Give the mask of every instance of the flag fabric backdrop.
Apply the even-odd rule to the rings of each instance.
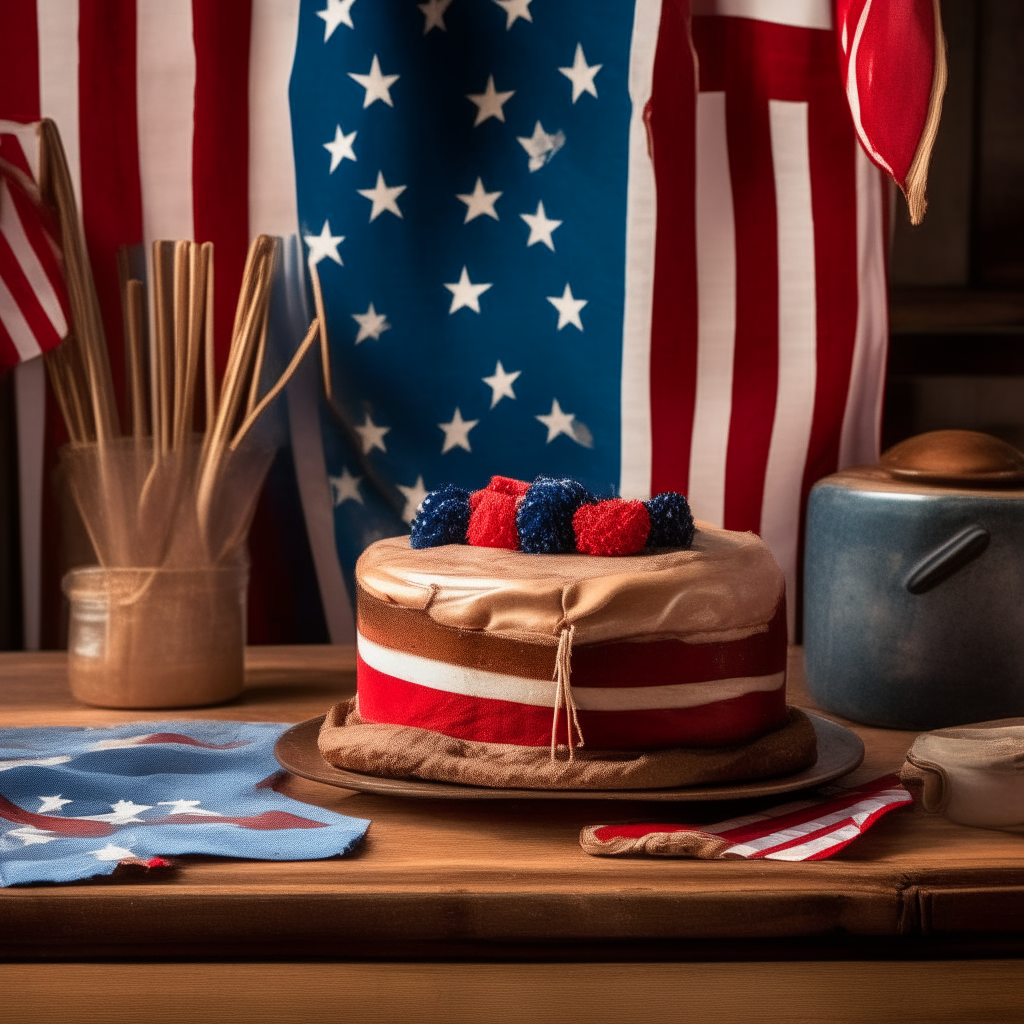
[[[578,476],[598,492],[637,496],[673,488],[687,493],[698,516],[733,529],[757,529],[774,549],[796,598],[801,509],[809,487],[821,474],[877,455],[886,340],[885,253],[886,194],[881,174],[857,142],[831,0],[693,0],[641,0],[601,6],[579,0],[183,0],[27,0],[4,8],[0,44],[0,116],[28,121],[50,115],[61,128],[80,202],[118,381],[123,374],[115,249],[166,237],[213,240],[217,248],[217,357],[223,362],[246,244],[259,231],[300,239],[286,245],[276,331],[284,348],[296,344],[311,314],[304,260],[314,259],[324,285],[333,361],[334,400],[318,399],[316,367],[307,365],[288,399],[291,452],[308,543],[286,514],[268,531],[288,540],[276,549],[256,525],[253,601],[268,626],[310,588],[319,592],[327,631],[336,642],[353,637],[347,576],[366,542],[405,530],[424,491],[450,481],[477,488],[494,472],[530,478],[540,472]],[[885,42],[876,31],[859,50],[859,69]],[[928,61],[917,61],[912,74],[932,77]]]

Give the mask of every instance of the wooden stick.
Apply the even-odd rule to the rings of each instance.
[[[130,391],[130,402],[133,436],[138,442],[147,434],[147,412],[145,392],[145,331],[146,305],[145,286],[138,279],[131,279],[126,282],[124,307],[126,314],[128,341],[127,349]]]
[[[104,441],[119,434],[118,417],[101,314],[64,150],[56,125],[51,119],[43,119],[40,125],[41,154],[40,190],[57,207],[71,318],[88,383],[88,391],[98,441]]]
[[[207,259],[205,306],[204,358],[205,380],[205,403],[206,431],[208,435],[215,421],[217,409],[215,371],[214,322],[214,252],[213,243],[205,242],[202,247]]]
[[[320,332],[319,322],[315,319],[311,324],[305,337],[285,370],[279,379],[254,408],[250,412],[229,445],[229,451],[235,451],[254,424],[269,405],[281,392],[287,385],[296,371],[302,359],[316,340]]]
[[[174,250],[173,281],[173,392],[172,447],[181,448],[186,430],[184,421],[186,400],[185,392],[188,355],[188,339],[190,319],[190,263],[192,242],[182,240],[175,243]]]
[[[62,345],[46,354],[45,363],[53,390],[67,427],[70,439],[74,443],[83,443],[86,439],[80,413],[72,396],[73,386],[67,381],[66,366]]]
[[[325,394],[329,401],[333,396],[331,378],[331,365],[324,304],[320,280],[316,263],[311,260],[308,264],[312,283],[317,320],[319,324],[321,348],[321,360]]]
[[[256,354],[255,363],[252,371],[248,396],[246,404],[245,415],[248,416],[252,413],[257,401],[265,354],[269,317],[264,317]]]
[[[171,382],[171,361],[173,330],[173,312],[171,308],[168,285],[171,274],[171,262],[173,243],[165,241],[154,241],[153,246],[155,347],[151,368],[153,379],[153,414],[155,429],[155,451],[161,455],[169,451],[171,432],[170,388]]]

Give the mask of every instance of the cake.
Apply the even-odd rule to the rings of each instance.
[[[623,557],[570,553],[529,553],[504,547],[449,543],[417,549],[407,537],[384,539],[369,546],[357,563],[357,697],[332,709],[321,732],[320,751],[334,765],[385,776],[413,776],[452,782],[533,788],[647,788],[766,777],[799,770],[815,760],[813,729],[803,714],[787,707],[785,685],[787,645],[784,575],[759,537],[698,524],[689,547],[649,548]]]

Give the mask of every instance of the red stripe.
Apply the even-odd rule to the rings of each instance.
[[[297,816],[288,812],[275,810],[248,817],[228,817],[183,813],[143,822],[147,825],[233,825],[253,830],[275,830],[295,828],[313,828],[326,827],[327,823]]]
[[[653,72],[652,96],[646,113],[658,196],[650,359],[650,386],[652,451],[651,492],[688,489],[689,459],[696,391],[697,319],[694,140],[695,136],[695,82],[688,23],[689,5],[682,0],[664,0]]]
[[[193,208],[195,240],[215,242],[215,324],[217,372],[222,372],[226,364],[235,309],[249,241],[248,157],[249,153],[249,49],[251,29],[251,0],[193,0],[192,9],[196,63],[195,118],[193,149]]]
[[[54,328],[8,242],[6,237],[0,232],[0,277],[7,287],[26,321],[36,343],[45,351],[55,346],[61,339]]]
[[[0,34],[0,118],[29,123],[38,120],[40,115],[37,9],[36,0],[20,0],[16,3],[4,3],[2,10],[2,30]]]
[[[750,73],[752,68],[761,69],[763,41],[757,31],[758,23],[745,19],[700,17],[694,20],[694,37],[699,59],[702,91],[723,90],[726,94],[726,122],[735,226],[736,282],[736,322],[731,414],[725,473],[725,527],[730,529],[759,531],[765,473],[775,409],[778,362],[778,303],[776,207],[768,109],[768,83],[763,75]]]
[[[80,0],[79,43],[79,110],[83,222],[107,339],[113,382],[123,422],[127,422],[128,411],[125,390],[125,352],[117,252],[119,245],[139,245],[143,239],[141,186],[138,153],[136,89],[136,5],[118,0]]]
[[[0,796],[0,818],[18,824],[29,825],[61,835],[77,837],[105,837],[115,831],[115,827],[109,823],[70,818],[63,818],[37,814],[23,810],[5,797]]]
[[[550,745],[553,709],[488,698],[463,696],[422,686],[379,672],[357,657],[357,673],[360,715],[372,722],[419,727],[461,739],[541,747]],[[579,721],[589,749],[649,749],[680,746],[711,748],[744,743],[784,724],[786,718],[785,687],[775,691],[750,693],[741,697],[692,708],[633,711],[579,711]],[[564,714],[559,720],[558,741],[566,742]]]

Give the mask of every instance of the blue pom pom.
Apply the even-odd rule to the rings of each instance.
[[[450,544],[465,543],[470,514],[470,491],[451,484],[447,484],[429,493],[424,499],[412,524],[410,543],[412,548],[421,549]]]
[[[568,553],[576,550],[573,516],[579,507],[594,500],[592,495],[583,484],[575,480],[538,477],[529,488],[517,511],[516,522],[522,551],[532,553]]]
[[[650,518],[650,532],[648,540],[648,547],[687,547],[691,545],[694,533],[694,520],[686,497],[676,492],[664,492],[645,502]]]

